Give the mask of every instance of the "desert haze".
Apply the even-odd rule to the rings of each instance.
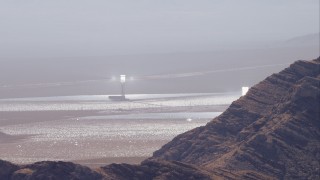
[[[112,179],[116,180],[141,179],[319,179],[320,125],[319,85],[320,71],[319,0],[273,0],[265,1],[245,0],[241,1],[231,0],[222,1],[214,0],[155,0],[151,1],[141,0],[97,0],[93,1],[79,0],[39,0],[17,1],[0,0],[0,179],[8,180],[25,179],[94,179]]]

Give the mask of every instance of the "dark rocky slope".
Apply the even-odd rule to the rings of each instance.
[[[138,180],[143,179],[185,179],[196,180],[200,179],[207,180],[213,179],[214,176],[208,172],[192,165],[179,162],[172,162],[161,160],[154,161],[150,160],[146,160],[139,165],[117,164],[113,164],[108,166],[102,167],[100,172],[104,173],[107,179],[119,180],[134,179]]]
[[[0,179],[121,179],[255,179],[320,179],[320,114],[320,58],[312,61],[298,61],[279,73],[271,76],[257,85],[251,88],[247,95],[234,102],[222,115],[214,119],[204,127],[197,128],[178,136],[159,150],[155,152],[153,157],[141,163],[141,165],[113,164],[94,170],[72,163],[60,162],[41,162],[30,165],[16,165],[0,160]]]
[[[320,58],[316,60],[310,61],[298,61],[279,73],[271,76],[257,85],[251,88],[247,95],[234,102],[224,113],[203,127],[197,128],[186,133],[180,135],[160,149],[154,153],[154,158],[159,158],[167,160],[173,160],[195,164],[204,167],[208,170],[222,169],[239,174],[245,174],[249,172],[256,172],[280,179],[319,179],[320,144],[320,120],[319,116],[320,100]]]
[[[22,165],[18,166],[8,162],[0,160],[0,179],[3,180],[12,179],[17,180],[30,179],[45,180],[49,179],[54,180],[63,180],[76,179],[80,180],[95,179],[101,179],[104,177],[100,174],[86,167],[69,162],[51,162],[47,161],[43,162],[39,162],[29,165]]]
[[[17,180],[22,179],[54,179],[58,180],[77,179],[82,180],[91,179],[102,179],[102,175],[86,167],[69,162],[53,162],[47,161],[34,163],[34,164],[18,166],[5,161],[0,161],[0,180],[13,179]]]

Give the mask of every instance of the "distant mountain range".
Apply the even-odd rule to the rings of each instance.
[[[300,59],[311,60],[312,58],[320,56],[319,51],[319,33],[301,36],[287,40],[283,40],[260,43],[250,43],[247,45],[235,45],[231,47],[222,48],[210,47],[210,49],[202,52],[191,52],[193,51],[152,54],[140,54],[105,56],[91,56],[27,58],[25,57],[18,58],[0,57],[0,99],[7,98],[61,96],[86,95],[95,95],[116,94],[120,92],[120,87],[118,79],[120,74],[126,74],[130,80],[127,83],[127,93],[134,94],[161,94],[184,93],[205,93],[239,91],[242,86],[252,86],[264,79],[270,74],[278,72],[282,69],[295,61]],[[147,79],[141,80],[141,77],[150,76],[167,76],[171,74],[187,74],[208,71],[217,71],[203,76],[185,77],[161,79]],[[231,73],[227,69],[236,69],[239,68]],[[257,68],[245,69],[248,67],[259,67],[263,68]],[[115,79],[113,82],[109,79]]]
[[[288,40],[284,42],[284,45],[297,46],[318,46],[319,48],[320,40],[320,34],[318,33],[313,33],[315,34],[310,34],[293,38]]]
[[[114,164],[92,170],[86,167],[66,162],[40,162],[29,165],[15,165],[5,161],[0,161],[0,179],[121,179],[233,179],[320,179],[320,113],[320,58],[310,61],[298,61],[279,73],[270,76],[250,89],[247,95],[232,103],[230,107],[220,116],[214,119],[205,126],[194,129],[178,136],[154,153],[153,157],[144,161],[140,165]]]

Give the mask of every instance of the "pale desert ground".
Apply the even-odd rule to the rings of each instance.
[[[91,167],[97,167],[112,163],[138,163],[151,156],[153,152],[172,139],[177,135],[205,124],[225,110],[232,101],[240,97],[240,93],[217,94],[156,95],[139,95],[131,96],[132,100],[127,102],[113,102],[106,100],[105,96],[60,97],[13,99],[0,99],[0,159],[7,160],[15,163],[22,164],[48,160],[59,161],[59,160],[76,162]]]

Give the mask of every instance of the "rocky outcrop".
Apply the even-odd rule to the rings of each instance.
[[[9,162],[0,160],[0,179],[5,180],[9,180],[13,174],[13,173],[19,169],[19,166],[13,164]]]
[[[180,135],[154,153],[154,159],[158,158],[168,160],[173,160],[188,163],[196,164],[209,170],[222,169],[239,174],[246,174],[246,172],[254,172],[278,179],[319,179],[320,155],[320,120],[319,116],[320,100],[320,58],[312,61],[298,61],[279,73],[271,76],[257,85],[251,88],[247,95],[234,102],[222,115],[216,118],[205,126],[190,131]]]
[[[140,179],[159,179],[163,180],[170,179],[186,179],[195,180],[199,179],[208,180],[214,178],[210,173],[195,166],[188,164],[173,161],[169,162],[169,161],[158,160],[156,161],[148,160],[141,163],[141,165],[116,164],[109,165],[101,168],[102,171],[108,179],[118,180],[135,179],[139,180]]]
[[[272,75],[250,89],[247,95],[232,103],[224,113],[210,122],[205,126],[194,129],[178,136],[154,153],[153,157],[143,162],[139,165],[117,164],[108,165],[95,170],[71,163],[61,162],[41,162],[29,165],[19,166],[0,160],[0,179],[111,179],[115,180],[136,179],[320,179],[320,58],[312,61],[298,61],[279,73]]]
[[[9,179],[15,180],[30,179],[30,180],[34,179],[41,180],[41,179],[64,180],[76,179],[78,180],[103,179],[102,175],[86,167],[69,162],[48,162],[50,161],[42,162],[38,162],[33,164],[27,165],[22,165],[18,166],[5,161],[0,161],[0,179],[3,180]]]

